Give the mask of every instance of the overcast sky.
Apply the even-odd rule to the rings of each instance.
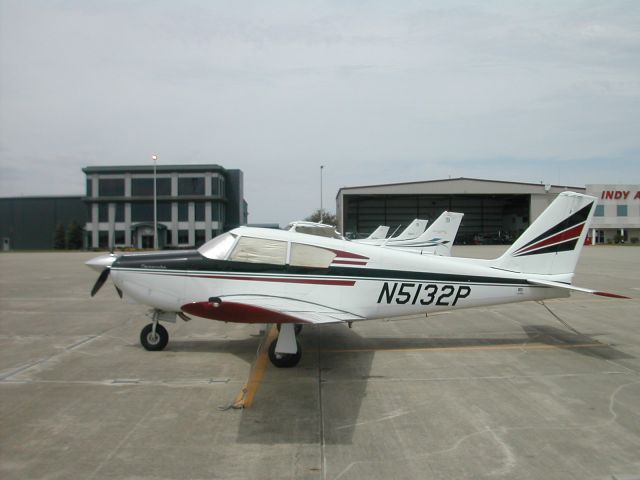
[[[180,1],[0,0],[0,196],[85,193],[82,166],[150,164],[154,152],[164,164],[214,163],[243,170],[251,222],[286,222],[308,216],[320,203],[320,165],[324,165],[324,206],[333,212],[339,187],[437,179],[460,176],[578,186],[593,183],[640,183],[640,1],[299,1]]]

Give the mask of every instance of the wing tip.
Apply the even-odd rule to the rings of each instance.
[[[595,295],[612,298],[623,299],[631,299],[631,297],[629,297],[621,295],[608,292],[596,291],[593,292],[594,296]]]

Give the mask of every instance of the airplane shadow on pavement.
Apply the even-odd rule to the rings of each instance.
[[[485,348],[496,350],[513,348],[556,347],[590,357],[606,360],[628,359],[633,357],[588,335],[580,334],[547,325],[523,325],[524,335],[505,337],[477,337],[469,338],[363,337],[355,330],[342,325],[306,327],[299,338],[303,351],[302,360],[296,368],[280,369],[268,365],[251,408],[242,410],[237,439],[237,443],[256,444],[284,444],[317,445],[322,441],[328,445],[351,444],[363,400],[367,394],[367,387],[374,358],[377,351],[430,351],[481,350]],[[259,339],[253,337],[241,340],[192,340],[171,342],[170,349],[176,351],[205,351],[228,352],[250,363],[254,361]],[[340,429],[331,428],[340,424]]]

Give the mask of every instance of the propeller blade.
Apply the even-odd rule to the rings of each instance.
[[[101,273],[95,283],[91,291],[91,297],[95,296],[95,295],[100,289],[106,281],[110,273],[110,269],[109,268],[105,268]]]

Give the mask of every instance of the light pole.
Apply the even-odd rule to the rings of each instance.
[[[320,168],[320,223],[324,222],[323,221],[323,171],[324,165],[321,165]]]
[[[157,191],[156,180],[157,176],[156,167],[157,155],[151,155],[154,163],[153,176],[153,206],[154,240],[154,249],[158,251],[158,240],[157,217]]]

